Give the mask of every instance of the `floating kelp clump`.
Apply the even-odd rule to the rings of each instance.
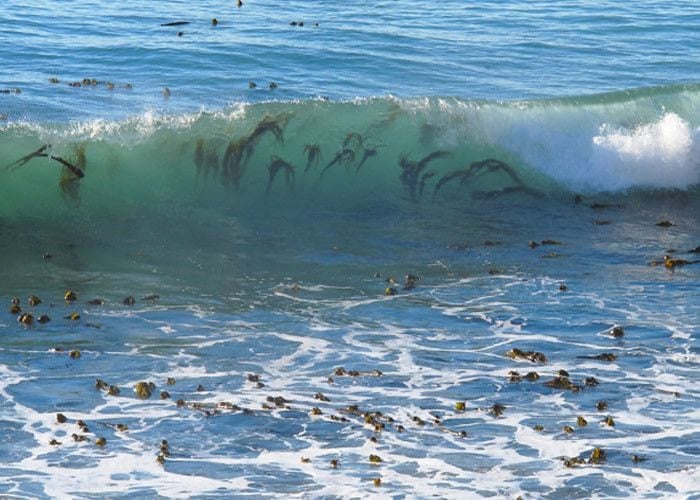
[[[134,387],[134,391],[139,398],[146,399],[150,398],[154,389],[155,391],[155,384],[151,382],[146,382],[142,381],[137,383]]]
[[[512,359],[520,359],[527,360],[533,362],[546,363],[546,356],[540,352],[530,351],[523,351],[517,348],[513,348],[504,355]]]
[[[545,386],[556,389],[565,390],[570,390],[574,392],[581,390],[581,386],[574,384],[568,377],[564,376],[557,376],[545,383]]]
[[[369,371],[347,370],[343,367],[338,367],[333,371],[333,375],[338,376],[347,376],[351,377],[368,376],[372,376],[381,377],[383,374],[383,372],[377,369]]]
[[[592,464],[601,464],[605,462],[607,458],[606,452],[602,449],[596,446],[592,451],[587,461],[584,457],[562,457],[562,460],[565,467],[574,467],[579,465]]]

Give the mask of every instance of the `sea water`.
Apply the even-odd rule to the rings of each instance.
[[[700,8],[696,2],[408,2],[261,1],[225,2],[3,1],[0,8],[0,297],[0,495],[13,498],[292,496],[359,497],[698,497],[700,422],[698,380],[700,189]],[[25,326],[10,309],[13,296],[35,321]],[[511,357],[514,349],[542,353],[546,363]],[[153,383],[151,397],[139,397],[134,389],[139,382]],[[96,379],[120,389],[117,395],[96,386]],[[84,173],[80,180],[50,154]],[[689,264],[665,266],[664,255]],[[597,447],[605,458],[590,459]]]

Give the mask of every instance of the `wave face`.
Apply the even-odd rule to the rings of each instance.
[[[96,211],[155,210],[202,203],[215,206],[229,202],[288,206],[291,200],[314,203],[365,203],[369,200],[409,200],[424,203],[460,200],[468,203],[486,198],[570,196],[573,192],[587,194],[616,191],[618,195],[651,190],[696,191],[700,180],[700,85],[647,89],[579,98],[510,102],[477,101],[448,98],[395,99],[377,98],[349,102],[301,101],[237,105],[218,111],[173,116],[148,114],[117,122],[100,120],[62,125],[43,123],[12,122],[0,128],[0,160],[6,165],[48,143],[52,154],[84,166],[85,177],[77,182],[58,162],[40,157],[5,170],[0,192],[0,213],[42,216],[42,211],[80,208]],[[498,160],[487,164],[478,163],[488,159]]]

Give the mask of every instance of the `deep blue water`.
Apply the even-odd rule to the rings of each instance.
[[[404,0],[348,3],[326,0],[299,2],[252,1],[237,9],[233,2],[187,1],[151,2],[147,8],[137,2],[6,0],[0,7],[3,23],[0,38],[3,86],[22,88],[22,95],[0,101],[0,110],[12,119],[58,120],[121,117],[153,109],[177,112],[185,110],[218,109],[229,103],[315,98],[347,99],[390,94],[401,97],[446,96],[485,99],[523,99],[573,96],[681,83],[697,83],[699,77],[700,9],[695,1],[587,2],[468,2],[453,0],[431,3]],[[113,82],[116,89],[67,87],[68,83],[87,78]],[[190,21],[188,25],[173,27],[159,26],[172,21]],[[166,103],[161,92],[166,85],[173,92]],[[267,87],[271,80],[280,85],[271,93]],[[259,84],[254,91],[248,89],[249,80]],[[304,27],[288,25],[293,21],[304,21]],[[60,79],[60,84],[48,84],[51,77]],[[122,86],[129,82],[134,87],[127,92]],[[220,24],[211,26],[214,17]]]
[[[239,9],[234,2],[5,1],[0,4],[0,300],[8,312],[14,296],[34,320],[22,325],[19,310],[0,314],[0,496],[28,498],[81,497],[361,496],[558,498],[699,496],[698,338],[700,311],[700,6],[695,2],[421,2],[245,1]],[[512,349],[542,353],[545,363],[508,357]],[[138,397],[138,382],[154,383],[151,397]],[[590,460],[595,448],[605,451],[605,459]],[[120,392],[96,387],[97,378]]]

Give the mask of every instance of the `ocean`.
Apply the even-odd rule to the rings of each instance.
[[[700,6],[694,1],[587,2],[335,1],[152,2],[5,0],[0,5],[0,290],[0,490],[2,498],[316,497],[469,498],[700,498],[700,349]]]

